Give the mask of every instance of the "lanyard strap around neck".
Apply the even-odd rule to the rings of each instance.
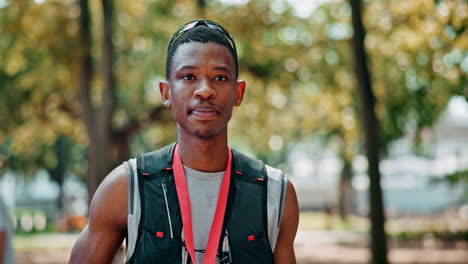
[[[181,159],[178,150],[178,144],[175,147],[173,158],[173,169],[175,182],[182,218],[185,244],[193,263],[196,264],[196,260],[194,247],[192,223],[190,200],[186,179]],[[203,264],[214,264],[215,262],[223,222],[225,213],[230,182],[232,157],[230,148],[228,146],[228,160],[219,193],[218,200],[208,239]]]

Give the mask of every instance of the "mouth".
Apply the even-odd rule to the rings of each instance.
[[[201,106],[193,108],[189,111],[189,115],[191,115],[195,117],[196,119],[205,121],[214,119],[215,118],[218,116],[219,112],[216,108],[207,106]]]

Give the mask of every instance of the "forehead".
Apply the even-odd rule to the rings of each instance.
[[[202,43],[198,42],[189,42],[180,45],[177,49],[174,55],[171,67],[171,72],[175,72],[179,69],[187,66],[200,68],[203,67],[224,67],[228,69],[231,73],[235,74],[235,66],[234,59],[231,53],[228,48],[223,45],[213,42]]]

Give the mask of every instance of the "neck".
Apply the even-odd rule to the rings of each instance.
[[[201,139],[184,133],[179,131],[178,142],[178,150],[183,164],[195,170],[206,172],[214,172],[225,171],[228,157],[227,132],[221,133],[211,139]]]

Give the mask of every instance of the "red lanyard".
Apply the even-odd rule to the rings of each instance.
[[[185,175],[181,159],[178,150],[178,145],[176,145],[173,158],[173,168],[176,187],[182,217],[184,237],[185,239],[185,244],[193,263],[196,264],[196,260],[194,247],[192,226],[190,200]],[[203,264],[214,264],[218,247],[227,201],[228,194],[229,190],[231,171],[232,156],[230,148],[228,146],[228,160],[223,180],[221,184],[218,200],[214,217],[212,223],[204,257]]]

